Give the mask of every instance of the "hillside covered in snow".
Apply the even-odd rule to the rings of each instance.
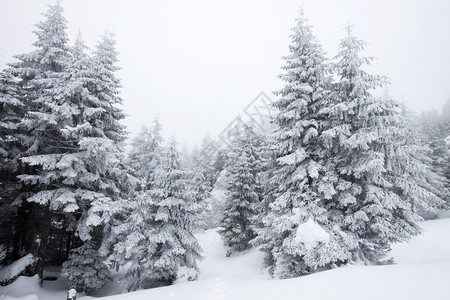
[[[121,300],[130,299],[139,300],[150,299],[155,300],[178,299],[192,300],[205,299],[357,299],[448,299],[450,295],[450,287],[449,283],[450,273],[450,217],[420,223],[424,234],[414,238],[408,243],[394,245],[391,253],[397,264],[382,266],[349,266],[292,279],[274,280],[260,267],[263,256],[256,248],[241,255],[226,257],[226,249],[222,246],[222,242],[215,229],[209,230],[198,236],[201,245],[204,250],[204,258],[200,265],[201,275],[197,281],[179,281],[171,286],[138,291],[132,293],[107,296],[120,291],[120,284],[116,282],[111,283],[100,291],[98,296],[105,300]],[[63,281],[48,282],[44,288],[38,288],[38,280],[36,276],[31,278],[22,277],[9,286],[0,288],[0,300],[30,299],[50,300],[65,299],[66,293]],[[94,297],[79,295],[78,299],[96,299]]]

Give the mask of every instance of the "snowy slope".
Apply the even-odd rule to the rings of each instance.
[[[225,257],[226,250],[222,245],[219,235],[214,230],[210,230],[199,236],[200,242],[204,250],[204,259],[200,264],[202,274],[196,282],[178,282],[172,286],[107,297],[101,300],[120,300],[131,299],[136,300],[181,299],[186,300],[197,299],[327,299],[450,299],[450,218],[421,222],[424,235],[415,238],[408,244],[395,245],[392,254],[399,264],[387,266],[351,266],[288,280],[271,280],[265,271],[261,269],[262,254],[256,249],[234,257]],[[65,299],[65,290],[49,292],[36,287],[38,281],[34,278],[20,278],[16,283],[0,289],[0,293],[16,297],[35,294],[42,300]],[[79,299],[94,299],[90,297],[79,297]]]

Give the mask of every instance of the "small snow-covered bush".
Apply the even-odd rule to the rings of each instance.
[[[84,292],[88,294],[92,293],[102,287],[111,280],[110,275],[110,271],[98,253],[94,248],[91,243],[88,242],[82,246],[73,250],[70,255],[68,260],[63,265],[62,274],[66,279],[70,288],[74,288],[80,292]]]

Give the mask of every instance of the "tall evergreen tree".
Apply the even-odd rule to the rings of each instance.
[[[91,245],[100,245],[103,235],[99,229],[105,227],[114,208],[111,203],[127,196],[123,184],[127,179],[122,162],[123,148],[121,144],[125,137],[124,127],[118,122],[124,117],[121,109],[116,105],[122,103],[118,90],[120,82],[115,78],[116,54],[112,38],[107,34],[99,44],[93,60],[83,53],[85,47],[79,37],[71,50],[67,45],[66,22],[62,14],[63,8],[58,3],[50,7],[44,17],[46,21],[38,23],[37,40],[34,44],[38,49],[30,53],[16,56],[21,61],[12,65],[14,72],[20,76],[24,99],[28,106],[28,112],[22,122],[29,138],[23,143],[28,146],[26,154],[22,161],[33,168],[34,172],[18,176],[25,184],[33,187],[33,194],[27,198],[27,202],[35,202],[43,207],[43,213],[36,270],[42,284],[43,272],[52,225],[53,212],[58,212],[57,219],[63,216],[68,219],[63,222],[72,227],[81,244],[92,241]],[[68,236],[68,249],[73,247]],[[70,259],[74,259],[75,251]]]
[[[227,190],[225,207],[223,212],[224,216],[220,225],[223,229],[219,230],[225,245],[229,248],[227,256],[237,252],[245,250],[251,247],[250,241],[256,236],[255,226],[257,217],[259,213],[260,191],[258,176],[261,169],[258,145],[254,144],[256,135],[249,126],[245,126],[242,135],[235,140],[232,147],[234,152],[230,155],[230,160],[226,168],[227,172]]]
[[[88,291],[97,288],[106,282],[109,271],[97,252],[110,225],[113,215],[120,213],[120,202],[127,198],[132,185],[123,162],[123,143],[126,134],[124,125],[119,124],[124,115],[120,107],[122,100],[119,92],[120,82],[115,76],[117,57],[112,36],[107,33],[98,44],[93,58],[85,54],[85,46],[79,36],[73,48],[69,47],[63,10],[59,2],[49,7],[42,22],[37,23],[35,50],[29,53],[16,56],[19,61],[12,64],[10,69],[1,75],[1,100],[2,106],[0,128],[2,169],[9,169],[2,178],[1,188],[10,186],[15,175],[19,174],[21,182],[10,195],[2,190],[2,199],[12,204],[12,199],[18,199],[13,204],[16,216],[14,227],[14,259],[23,251],[37,253],[36,271],[42,285],[44,264],[50,260],[60,263],[66,259],[71,249],[79,247],[70,254],[70,258],[62,270],[69,280],[69,284]],[[96,268],[95,272],[85,272],[83,280],[76,274],[90,262],[94,262],[91,267]],[[61,248],[67,243],[65,251]]]
[[[53,99],[52,96],[61,84],[61,77],[69,54],[67,42],[66,21],[62,14],[63,8],[58,3],[49,7],[44,16],[45,20],[36,25],[37,40],[33,45],[38,49],[30,53],[17,56],[20,61],[12,65],[15,71],[21,78],[21,85],[24,92],[24,101],[29,106],[29,110],[22,123],[28,132],[29,139],[23,143],[28,146],[26,157],[22,158],[23,162],[39,168],[38,174],[24,175],[19,176],[26,184],[32,184],[36,187],[35,194],[26,200],[41,204],[44,208],[39,248],[37,257],[36,272],[39,276],[42,284],[43,276],[43,269],[45,261],[51,223],[51,211],[61,207],[60,202],[65,202],[62,190],[59,185],[61,177],[55,171],[55,167],[67,147],[71,147],[71,143],[62,139],[59,130],[64,126],[69,123],[72,112],[69,104],[65,103],[64,99]]]
[[[133,139],[128,157],[128,162],[131,168],[133,174],[137,180],[137,191],[132,199],[120,208],[122,211],[122,216],[114,225],[109,236],[107,246],[114,248],[109,257],[110,261],[114,262],[117,268],[121,268],[124,264],[131,263],[124,278],[126,284],[125,288],[129,291],[138,289],[151,287],[152,283],[147,277],[149,265],[145,263],[145,256],[150,255],[148,248],[154,247],[149,239],[154,221],[154,212],[152,212],[152,201],[149,192],[154,185],[158,175],[159,171],[162,166],[164,149],[161,133],[161,124],[156,117],[152,128],[142,127],[138,135]]]
[[[87,252],[77,249],[72,252],[63,270],[69,280],[70,284],[87,291],[98,288],[107,282],[109,271],[96,252],[109,234],[116,214],[121,214],[120,206],[129,197],[133,184],[124,165],[123,148],[122,142],[125,138],[124,126],[119,123],[124,115],[117,105],[122,102],[118,90],[120,84],[114,73],[118,68],[114,65],[117,61],[114,43],[110,34],[106,34],[98,45],[95,54],[92,59],[85,56],[82,51],[83,45],[79,40],[74,49],[74,59],[70,68],[74,73],[70,75],[71,85],[74,89],[74,97],[82,102],[79,108],[79,121],[71,126],[66,126],[63,132],[72,139],[76,140],[79,147],[78,152],[65,161],[73,170],[65,181],[75,187],[76,210],[79,214],[76,227],[76,234],[82,241],[81,249],[88,247],[94,251],[87,251],[94,256],[89,256]],[[93,272],[86,273],[82,281],[71,281],[82,279],[72,273],[90,262],[96,261],[91,267],[101,268]],[[89,274],[93,276],[90,281],[85,277]]]
[[[333,201],[327,206],[334,223],[338,224],[345,233],[357,241],[357,247],[351,249],[352,255],[351,260],[367,263],[380,263],[384,261],[392,243],[409,240],[411,236],[420,233],[415,222],[418,218],[412,209],[410,201],[417,197],[417,176],[413,173],[418,164],[411,149],[412,145],[407,141],[408,133],[402,121],[399,105],[391,99],[378,99],[371,94],[374,89],[383,85],[385,78],[367,73],[362,67],[370,62],[372,58],[360,57],[359,53],[364,49],[365,43],[355,38],[352,33],[352,27],[348,25],[346,36],[341,42],[336,65],[336,70],[339,80],[336,86],[337,103],[329,109],[332,126],[321,135],[329,147],[328,166],[337,170],[339,178],[335,186],[336,194]],[[426,190],[418,187],[422,190],[419,194]]]
[[[337,178],[333,170],[326,167],[324,155],[327,147],[320,141],[320,135],[328,126],[326,113],[322,110],[330,103],[330,79],[327,75],[327,67],[322,50],[312,33],[302,11],[291,36],[290,55],[286,56],[285,74],[280,77],[287,85],[278,93],[281,97],[274,105],[279,111],[274,121],[277,126],[273,137],[274,165],[268,185],[274,189],[266,196],[271,200],[263,220],[264,226],[256,243],[263,243],[262,249],[267,253],[266,261],[275,277],[286,278],[308,273],[317,269],[329,267],[336,263],[344,262],[351,256],[348,250],[355,242],[349,239],[329,220],[325,204],[336,194],[333,185]],[[315,239],[303,231],[313,229],[325,238]],[[311,239],[317,242],[310,243]]]
[[[161,134],[162,126],[157,118],[156,117],[151,128],[143,126],[135,139],[134,138],[131,145],[132,147],[128,156],[128,163],[133,171],[135,176],[141,181],[142,187],[145,190],[150,188],[149,184],[154,180],[155,172],[156,168],[161,164],[163,147],[163,139]]]

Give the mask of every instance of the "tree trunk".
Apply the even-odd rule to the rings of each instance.
[[[65,260],[62,257],[63,253],[62,255],[63,250],[64,238],[66,231],[66,226],[67,222],[65,216],[63,220],[63,225],[61,231],[60,242],[58,254],[58,259],[61,261]]]
[[[44,278],[43,275],[44,268],[46,256],[47,248],[49,240],[49,234],[51,223],[51,216],[52,216],[50,208],[50,203],[45,206],[44,216],[42,225],[42,229],[38,251],[37,261],[36,265],[35,272],[39,277],[39,283],[42,288]]]
[[[70,234],[68,236],[66,246],[66,253],[65,260],[67,260],[69,258],[70,252],[72,248],[72,242],[74,234],[74,232],[70,232]]]
[[[16,229],[14,236],[13,249],[13,262],[21,258],[22,250],[26,245],[26,240],[28,235],[27,228],[28,228],[27,224],[29,217],[27,211],[28,201],[23,196],[21,205],[18,210],[17,214],[17,218]]]

